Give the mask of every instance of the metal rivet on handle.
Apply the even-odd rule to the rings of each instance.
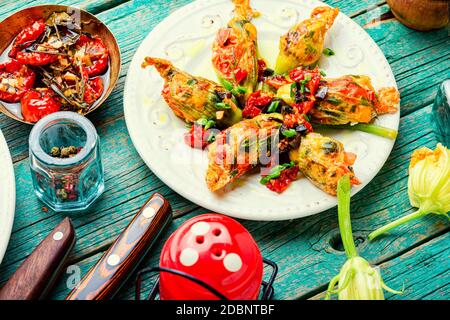
[[[148,206],[150,207],[145,208],[143,214],[144,217],[148,219],[153,218],[156,213],[156,210],[152,207]]]
[[[54,232],[53,239],[56,241],[58,241],[62,239],[64,235],[62,232],[59,231],[55,233]]]
[[[111,266],[116,266],[120,261],[120,257],[118,255],[114,254],[113,254],[109,256],[107,260],[107,264]]]

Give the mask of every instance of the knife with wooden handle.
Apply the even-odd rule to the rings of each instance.
[[[172,211],[169,202],[161,195],[155,192],[139,211],[127,227],[120,235],[105,254],[101,258],[96,265],[92,267],[78,285],[66,298],[66,300],[102,300],[109,299],[118,291],[120,287],[132,273],[161,233],[168,225],[172,219]]]
[[[64,265],[64,263],[75,243],[75,232],[71,222],[70,218],[65,218],[38,246],[23,263],[0,290],[0,300],[31,300],[44,298],[55,282],[60,274]]]

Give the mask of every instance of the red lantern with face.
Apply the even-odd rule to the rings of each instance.
[[[180,271],[202,281],[219,292],[228,299],[258,299],[262,281],[263,269],[263,261],[259,248],[250,234],[240,223],[226,216],[217,214],[205,214],[193,218],[182,224],[169,238],[162,250],[159,267]],[[160,278],[160,298],[166,300],[184,300],[219,299],[219,297],[203,286],[179,275],[161,271]]]

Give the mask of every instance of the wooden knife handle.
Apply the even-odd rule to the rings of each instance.
[[[65,261],[74,245],[75,241],[75,232],[71,222],[70,218],[65,218],[38,246],[23,263],[0,290],[0,300],[31,300],[44,298],[55,282],[60,274]]]
[[[103,300],[111,298],[125,281],[132,273],[141,259],[142,259],[160,234],[172,219],[172,212],[169,202],[161,195],[155,192],[140,210],[127,227],[119,236],[109,249],[101,258],[96,265],[92,267],[79,284],[66,298],[66,300]]]

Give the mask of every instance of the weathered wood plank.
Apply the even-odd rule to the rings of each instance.
[[[124,65],[118,86],[103,108],[90,117],[97,126],[104,145],[102,152],[106,169],[107,192],[89,213],[73,216],[79,239],[71,260],[78,263],[85,270],[97,260],[100,255],[94,253],[103,251],[119,233],[152,190],[158,190],[170,199],[177,213],[181,215],[191,212],[187,216],[177,220],[171,230],[189,217],[206,211],[175,194],[150,172],[139,158],[130,141],[122,117],[122,95],[124,79],[129,62],[137,47],[148,32],[172,10],[185,4],[188,0],[170,2],[159,0],[150,2],[136,1],[125,3],[99,14],[117,36],[122,49]],[[406,171],[411,151],[421,145],[434,146],[435,140],[429,128],[417,127],[417,123],[428,123],[430,107],[414,112],[431,101],[433,89],[448,69],[448,50],[440,35],[429,33],[430,37],[423,37],[418,47],[414,47],[415,40],[420,34],[400,26],[397,21],[383,22],[379,31],[371,25],[366,29],[381,45],[384,53],[392,51],[391,44],[403,37],[405,38],[388,59],[392,64],[403,95],[407,97],[402,113],[409,116],[402,118],[401,135],[390,158],[377,178],[352,200],[352,208],[357,227],[354,231],[363,238],[373,228],[396,216],[410,211],[406,195]],[[245,226],[251,230],[266,255],[280,263],[280,282],[277,286],[277,298],[293,298],[305,296],[330,279],[343,257],[342,253],[330,248],[330,239],[338,235],[334,209],[316,216],[289,222],[266,223],[245,221]],[[7,119],[1,114],[0,125],[7,139],[14,158],[18,189],[18,206],[14,231],[6,258],[0,269],[0,283],[4,281],[37,244],[61,219],[61,215],[40,212],[41,204],[32,196],[27,163],[27,139],[29,127]],[[448,229],[439,218],[432,218],[401,228],[392,237],[383,239],[377,245],[369,246],[363,241],[360,245],[362,250],[371,252],[369,258],[375,263],[386,260],[395,255],[396,250],[403,251],[438,235]],[[363,1],[332,1],[341,4],[344,13],[356,15],[358,23],[365,25],[386,8],[366,11]],[[145,265],[155,265],[161,242],[151,259],[146,261]],[[437,47],[447,53],[439,61],[439,52],[427,53]],[[130,26],[134,24],[139,15],[139,28],[130,33]],[[66,292],[60,286],[54,297],[62,298]],[[87,1],[91,8],[101,8],[97,1]],[[130,297],[130,291],[124,290],[122,297]],[[429,81],[423,82],[421,76],[429,77]],[[299,283],[304,279],[312,279],[307,283]],[[403,64],[402,56],[409,63]],[[385,26],[392,23],[385,32]],[[64,288],[64,280],[59,284]],[[407,236],[403,234],[410,229]],[[1,5],[0,18],[3,12]],[[382,4],[375,1],[369,3]]]

